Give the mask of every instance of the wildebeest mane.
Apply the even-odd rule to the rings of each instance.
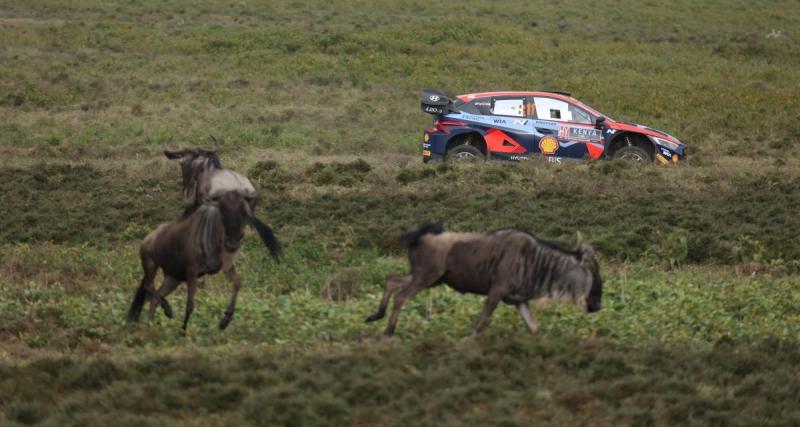
[[[197,188],[200,184],[200,177],[209,170],[216,169],[222,169],[222,165],[218,155],[214,152],[205,152],[204,154],[192,160],[183,170],[183,190],[186,196],[193,200],[197,194]]]
[[[442,222],[428,222],[423,224],[416,230],[403,234],[398,238],[398,242],[405,247],[412,248],[418,245],[421,237],[427,234],[432,234],[437,235],[444,232],[444,228]]]
[[[566,255],[571,255],[579,259],[582,257],[582,253],[580,249],[572,249],[565,247],[562,243],[551,240],[544,239],[536,236],[526,230],[505,228],[492,231],[488,234],[495,234],[501,232],[512,232],[525,234],[543,246],[554,250]]]
[[[222,163],[217,153],[213,151],[199,150],[200,154],[198,154],[190,162],[182,164],[183,192],[190,203],[186,208],[182,216],[184,218],[188,217],[194,210],[198,208],[203,201],[199,199],[200,187],[202,183],[201,178],[204,174],[211,170],[218,169],[223,169]]]
[[[586,291],[584,285],[590,285],[582,280],[574,280],[573,274],[589,274],[592,283],[601,281],[596,263],[590,258],[585,260],[583,250],[569,250],[551,241],[537,239],[533,237],[532,244],[528,247],[525,255],[527,262],[521,263],[524,288],[519,290],[529,298],[544,297],[550,298],[562,296],[578,297]],[[578,273],[582,271],[586,273]]]

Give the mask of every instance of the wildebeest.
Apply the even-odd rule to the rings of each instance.
[[[390,336],[394,333],[400,311],[404,303],[422,290],[444,283],[459,292],[487,295],[481,314],[474,328],[474,334],[484,329],[500,300],[516,307],[531,333],[536,334],[538,327],[529,310],[528,301],[552,298],[566,298],[589,313],[601,310],[602,281],[592,247],[583,242],[579,232],[575,249],[569,250],[520,230],[502,229],[485,234],[445,232],[441,223],[426,223],[417,230],[400,236],[399,241],[407,248],[411,272],[407,276],[392,275],[386,276],[384,292],[377,311],[367,318],[368,322],[384,318],[391,295],[396,293],[393,309],[385,333]]]
[[[216,273],[221,270],[233,285],[231,300],[219,325],[220,329],[226,328],[233,316],[238,292],[241,286],[241,281],[235,270],[234,260],[244,234],[245,225],[252,219],[252,212],[245,196],[235,191],[227,191],[202,204],[189,215],[174,221],[162,224],[145,238],[140,248],[140,258],[144,274],[127,315],[130,321],[138,321],[147,295],[151,296],[150,319],[153,319],[157,302],[161,305],[166,315],[172,317],[171,309],[165,298],[182,282],[187,282],[187,300],[183,329],[185,330],[194,306],[194,298],[198,279],[203,275]],[[265,245],[276,259],[280,252],[280,246],[272,231],[268,226],[261,224],[257,229]],[[164,279],[162,286],[156,292],[153,282],[159,268],[163,269]]]
[[[188,216],[204,202],[227,191],[237,191],[245,197],[250,205],[251,209],[255,209],[255,201],[258,197],[258,193],[251,181],[245,176],[235,171],[223,167],[216,151],[194,148],[177,150],[164,150],[164,154],[168,159],[179,160],[181,165],[183,189],[186,200],[186,208],[183,216]]]
[[[170,159],[179,159],[181,167],[183,191],[186,198],[186,206],[182,216],[187,217],[204,203],[218,197],[227,192],[234,191],[243,196],[249,205],[251,214],[248,220],[263,238],[269,228],[254,216],[256,204],[259,194],[249,179],[245,176],[235,171],[223,167],[216,151],[193,148],[179,150],[164,150],[165,156]]]

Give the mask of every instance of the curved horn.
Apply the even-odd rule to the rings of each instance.
[[[576,250],[581,248],[584,244],[584,241],[580,231],[577,231],[576,234]]]
[[[166,157],[170,159],[176,159],[181,157],[182,153],[180,149],[176,147],[171,147],[169,144],[174,140],[170,139],[169,140],[164,142],[164,151],[163,151]]]

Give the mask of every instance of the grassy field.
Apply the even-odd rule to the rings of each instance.
[[[194,2],[141,0],[131,1],[0,1],[0,425],[86,425],[800,425],[800,167],[800,11],[796,1],[608,2],[473,1],[454,3],[387,1]],[[484,336],[469,338],[482,299],[436,288],[406,304],[394,340],[380,339],[383,324],[363,323],[378,304],[384,275],[408,268],[395,236],[429,219],[442,219],[449,230],[480,231],[513,225],[571,245],[578,229],[598,252],[606,285],[602,311],[589,316],[555,302],[535,308],[542,332],[531,338],[514,310],[501,306]],[[539,161],[516,165],[422,165],[418,138],[432,118],[419,111],[417,96],[421,87],[434,87],[452,94],[498,89],[564,89],[614,118],[660,128],[689,143],[688,161],[674,167],[645,167],[612,161],[553,166]],[[251,232],[237,264],[244,283],[233,324],[222,334],[216,328],[229,298],[230,286],[221,276],[204,280],[187,334],[161,314],[154,323],[127,324],[123,319],[141,274],[136,253],[140,240],[158,224],[181,213],[180,170],[161,155],[162,145],[209,146],[211,134],[220,139],[223,164],[248,174],[262,190],[257,215],[274,228],[286,251],[282,263],[275,264]],[[180,289],[170,301],[180,314],[186,299]]]

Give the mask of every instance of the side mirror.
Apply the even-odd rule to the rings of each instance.
[[[606,120],[606,117],[604,116],[600,116],[596,118],[595,123],[595,127],[599,128],[600,127],[601,127]]]

